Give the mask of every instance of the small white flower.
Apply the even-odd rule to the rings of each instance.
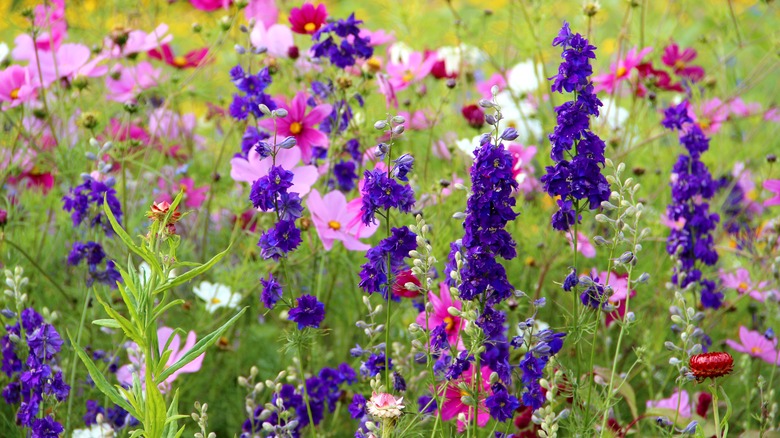
[[[4,43],[0,43],[0,63],[1,63],[5,60],[9,53],[9,47],[6,43],[2,42]]]
[[[474,159],[474,150],[480,146],[480,136],[478,135],[471,139],[461,139],[456,141],[455,145],[459,149]]]
[[[385,419],[394,419],[400,417],[405,406],[403,404],[403,397],[396,399],[393,395],[386,393],[378,393],[374,392],[366,404],[367,410],[370,415],[376,418]]]
[[[389,47],[388,52],[389,62],[401,64],[407,64],[410,56],[414,51],[410,46],[402,42],[396,42]]]
[[[629,112],[626,109],[616,106],[610,98],[603,98],[602,101],[603,105],[599,110],[599,117],[597,117],[597,124],[603,123],[606,116],[606,125],[612,130],[618,130],[622,128],[629,116]]]
[[[448,75],[457,74],[461,64],[461,59],[463,59],[463,63],[469,65],[476,65],[485,57],[482,51],[475,47],[464,44],[459,45],[461,46],[448,46],[442,47],[437,50],[437,58],[444,60],[445,70]]]
[[[212,283],[204,281],[193,290],[194,294],[206,302],[206,309],[210,314],[222,307],[233,309],[237,307],[241,299],[241,295],[237,293],[233,293],[228,286],[217,283]]]
[[[531,59],[517,64],[510,69],[507,79],[509,88],[514,92],[518,94],[529,93],[538,89],[540,81],[543,77],[542,69],[540,64],[535,64]]]
[[[107,424],[103,423],[93,425],[88,429],[80,429],[74,430],[72,434],[72,438],[114,438],[114,430]]]

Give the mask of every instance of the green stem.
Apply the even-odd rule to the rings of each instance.
[[[717,383],[718,382],[714,381],[709,385],[712,396],[712,402],[713,410],[715,425],[715,434],[716,438],[722,438],[722,428],[720,422],[719,410],[718,403],[718,390]]]
[[[309,423],[311,435],[314,438],[316,438],[315,426],[307,389],[306,386],[306,382],[303,365],[303,348],[301,343],[298,346],[299,371],[303,389],[304,402],[305,402],[309,419]]]
[[[76,338],[76,344],[80,346],[81,344],[81,338],[86,318],[87,311],[91,297],[91,287],[89,287],[84,301],[79,325]],[[77,353],[74,347],[69,379],[69,385],[71,389],[75,388],[75,380],[77,360]],[[68,402],[66,418],[65,430],[70,430],[70,423],[73,401],[75,397],[68,397]]]

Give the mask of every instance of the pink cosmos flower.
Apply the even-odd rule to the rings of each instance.
[[[773,197],[764,201],[763,205],[766,207],[780,205],[780,179],[775,179],[773,180],[768,180],[764,181],[763,186],[764,189],[773,193],[774,195]]]
[[[505,89],[507,85],[505,79],[503,75],[499,73],[494,73],[490,78],[484,81],[478,81],[476,87],[482,98],[487,99],[492,99],[492,87],[495,85],[499,87],[499,92]]]
[[[127,40],[121,47],[115,44],[110,38],[105,41],[105,46],[110,48],[110,55],[115,58],[126,56],[136,53],[143,53],[159,47],[172,41],[173,36],[168,33],[169,27],[164,23],[157,26],[153,31],[148,34],[141,30],[134,30],[129,32],[127,36]]]
[[[702,103],[698,111],[693,111],[689,108],[689,113],[705,134],[710,135],[717,133],[720,129],[723,122],[727,121],[729,114],[729,106],[716,97]]]
[[[307,164],[311,162],[313,146],[327,148],[330,143],[326,134],[317,129],[318,125],[332,113],[332,106],[328,104],[319,104],[307,112],[307,95],[303,92],[298,92],[289,105],[282,102],[279,106],[287,110],[289,115],[275,120],[265,119],[258,124],[272,133],[276,127],[277,134],[280,138],[294,136],[301,151],[303,160]]]
[[[190,113],[181,115],[169,110],[162,108],[157,108],[150,115],[148,127],[154,139],[166,138],[170,140],[179,142],[183,140],[188,141],[193,141],[197,144],[203,143],[203,139],[195,133],[197,121],[195,114]]]
[[[392,62],[387,65],[386,70],[390,78],[389,81],[393,88],[397,91],[403,90],[411,85],[424,79],[430,72],[433,65],[436,61],[436,57],[426,57],[422,52],[411,52],[406,62],[398,63]]]
[[[155,48],[148,51],[148,55],[152,58],[164,61],[167,64],[178,69],[195,68],[206,62],[208,54],[208,47],[203,47],[190,51],[183,55],[175,55],[170,45],[164,42],[159,49]]]
[[[209,12],[217,10],[221,8],[226,9],[229,7],[233,0],[189,0],[192,6],[200,10]]]
[[[295,47],[292,31],[287,26],[280,24],[274,24],[266,28],[262,22],[257,22],[250,35],[250,42],[256,47],[263,47],[267,48],[269,54],[278,58],[287,57],[289,56],[291,48]]]
[[[328,15],[325,4],[319,4],[315,7],[310,3],[305,3],[299,8],[292,8],[290,12],[289,19],[292,26],[292,31],[301,34],[314,34],[325,22]]]
[[[65,18],[65,0],[52,0],[49,6],[42,4],[37,5],[33,10],[34,18],[34,26],[42,31],[37,37],[35,43],[38,49],[51,51],[57,49],[67,32],[67,26]]]
[[[703,79],[705,72],[703,68],[699,66],[689,65],[697,56],[696,50],[691,48],[687,48],[681,51],[679,46],[674,42],[665,48],[661,59],[664,64],[672,68],[675,73],[679,76],[687,78],[694,82]]]
[[[780,110],[776,107],[769,107],[765,112],[763,116],[763,120],[778,123],[780,123]]]
[[[106,59],[102,55],[90,60],[91,54],[91,50],[87,46],[80,44],[67,43],[61,45],[56,52],[39,52],[40,67],[44,85],[46,87],[60,78],[72,79],[78,76],[96,77],[105,75],[108,71],[108,67],[104,65],[99,65]]]
[[[146,144],[150,141],[150,136],[143,127],[132,123],[124,123],[117,119],[113,118],[110,121],[109,125],[106,129],[108,138],[117,141],[137,140],[139,143]]]
[[[398,101],[395,88],[392,84],[389,78],[386,74],[379,73],[376,76],[378,86],[380,94],[385,96],[386,103],[386,107],[389,108],[393,107],[396,108],[398,107]]]
[[[174,329],[167,327],[161,327],[157,331],[160,354],[166,351],[172,351],[166,363],[166,368],[174,364],[184,356],[196,343],[196,333],[190,330],[185,343],[182,347],[180,337],[178,333],[174,334]],[[133,382],[133,374],[137,375],[145,387],[145,362],[143,358],[143,353],[135,343],[130,343],[128,349],[130,363],[122,366],[117,371],[116,376],[120,384],[127,387],[132,386]],[[166,392],[171,389],[172,382],[176,380],[179,375],[187,373],[194,373],[200,370],[205,354],[205,352],[188,364],[173,373],[163,382],[158,386],[162,392]],[[171,336],[173,337],[167,350],[164,348]]]
[[[360,212],[350,211],[347,207],[348,203],[343,193],[339,191],[332,191],[323,197],[317,190],[312,190],[307,199],[307,206],[312,215],[312,221],[326,251],[331,249],[335,240],[342,241],[346,249],[354,251],[364,251],[370,249],[370,245],[358,241],[359,237],[370,237],[377,229],[379,225],[374,225],[364,228],[358,227],[354,222],[355,217],[361,218]]]
[[[118,65],[114,68],[114,73],[118,74],[118,78],[114,79],[113,74],[106,77],[106,86],[109,92],[106,96],[108,99],[123,103],[133,101],[139,93],[146,89],[156,86],[160,79],[161,74],[161,70],[154,68],[149,62],[145,61],[139,63],[135,66],[125,67]]]
[[[645,405],[648,409],[652,408],[667,409],[678,412],[680,417],[686,418],[690,418],[692,414],[691,407],[690,397],[686,390],[679,392],[674,392],[669,398],[657,400],[658,401],[648,400]]]
[[[577,251],[582,254],[586,258],[594,258],[596,255],[596,249],[591,243],[588,237],[582,232],[577,232]],[[568,240],[570,245],[574,250],[574,243],[572,237],[570,233],[566,233],[567,240]]]
[[[732,169],[732,175],[736,180],[736,184],[742,191],[744,195],[742,201],[744,211],[750,214],[756,215],[762,212],[763,208],[761,204],[755,200],[757,196],[755,188],[755,184],[752,178],[752,173],[748,170],[743,162],[736,162]]]
[[[761,333],[757,331],[752,331],[743,326],[740,326],[739,333],[740,343],[730,339],[726,339],[726,344],[733,349],[739,352],[761,359],[766,362],[772,364],[780,365],[780,351],[777,350],[777,339],[769,340]]]
[[[467,424],[471,422],[474,416],[474,406],[464,404],[461,400],[463,395],[458,387],[458,383],[465,382],[470,388],[474,377],[474,365],[471,365],[457,380],[450,382],[445,391],[444,396],[444,400],[440,409],[442,420],[447,421],[457,417],[461,413],[465,414],[467,423],[463,423],[458,419],[457,426],[459,433],[463,432]],[[485,398],[489,395],[490,389],[489,377],[492,371],[487,367],[482,367],[481,371],[482,387],[480,391],[480,399],[478,405],[478,411],[476,417],[477,425],[482,428],[489,422],[490,415],[485,405]]]
[[[4,111],[35,99],[38,86],[34,80],[29,68],[16,65],[12,65],[0,72],[0,102],[4,102],[0,108]]]
[[[508,143],[507,148],[513,159],[513,166],[512,170],[513,176],[519,185],[518,190],[526,194],[529,194],[539,189],[539,181],[534,177],[535,169],[531,163],[537,152],[536,146],[524,146],[519,143]]]
[[[309,193],[311,189],[318,177],[318,172],[316,167],[312,165],[298,166],[301,159],[301,150],[297,146],[290,149],[280,149],[276,156],[276,164],[293,173],[293,184],[287,191],[291,193],[296,192],[302,197]],[[258,179],[267,175],[273,163],[271,157],[262,159],[258,153],[253,148],[249,151],[246,160],[242,157],[234,157],[231,161],[231,176],[235,181],[252,183]]]
[[[451,346],[455,346],[459,349],[463,349],[463,342],[460,336],[460,331],[465,327],[465,322],[460,317],[450,315],[448,311],[448,307],[454,307],[459,310],[463,307],[461,302],[452,298],[450,293],[449,286],[443,282],[440,285],[440,293],[437,297],[432,291],[428,293],[429,300],[433,309],[431,313],[427,315],[427,324],[426,321],[426,312],[424,311],[419,314],[416,320],[417,324],[431,331],[444,323],[448,341]]]
[[[204,186],[197,188],[195,186],[194,180],[186,177],[182,178],[176,183],[169,186],[168,182],[162,177],[158,179],[158,186],[161,191],[157,197],[155,202],[173,202],[173,198],[178,195],[179,191],[183,191],[182,204],[189,208],[199,208],[205,200],[208,187]]]
[[[757,102],[747,103],[740,97],[733,98],[728,104],[730,112],[738,117],[748,117],[757,114],[761,112],[762,108],[761,104]]]
[[[433,142],[432,147],[433,154],[435,157],[450,161],[452,157],[449,149],[449,145],[453,144],[458,140],[456,132],[449,131],[443,135],[443,137]]]
[[[610,68],[610,73],[599,75],[593,77],[593,82],[595,86],[594,91],[596,94],[602,90],[612,94],[620,83],[630,78],[630,72],[642,63],[642,58],[652,51],[653,47],[648,47],[637,51],[637,48],[632,48],[614,64]]]
[[[359,35],[360,38],[369,38],[369,46],[377,46],[389,43],[395,41],[395,37],[392,33],[388,33],[381,29],[375,31],[371,31],[364,28],[360,30]]]
[[[275,0],[251,0],[244,11],[247,21],[254,19],[256,22],[261,23],[267,28],[269,28],[278,21],[279,11],[275,4]]]
[[[738,268],[734,273],[728,273],[721,269],[719,275],[724,288],[736,290],[741,295],[747,293],[752,298],[763,303],[769,295],[774,295],[780,297],[777,290],[765,290],[769,283],[765,281],[756,284],[751,281],[749,270],[742,268]]]

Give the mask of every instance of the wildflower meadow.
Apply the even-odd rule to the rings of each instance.
[[[780,1],[754,0],[1,0],[0,5],[0,278],[0,438],[430,437],[507,438],[554,437],[780,437],[780,139]]]

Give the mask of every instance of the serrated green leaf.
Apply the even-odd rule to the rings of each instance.
[[[172,374],[194,360],[204,352],[210,346],[232,325],[239,319],[248,308],[249,307],[245,307],[219,328],[196,343],[186,354],[164,371],[160,375],[156,376],[156,384],[159,384],[163,382]]]
[[[228,248],[214,256],[214,257],[207,262],[181,275],[167,281],[155,289],[154,294],[157,294],[187,282],[210,269],[230,251],[231,247],[230,245]]]

